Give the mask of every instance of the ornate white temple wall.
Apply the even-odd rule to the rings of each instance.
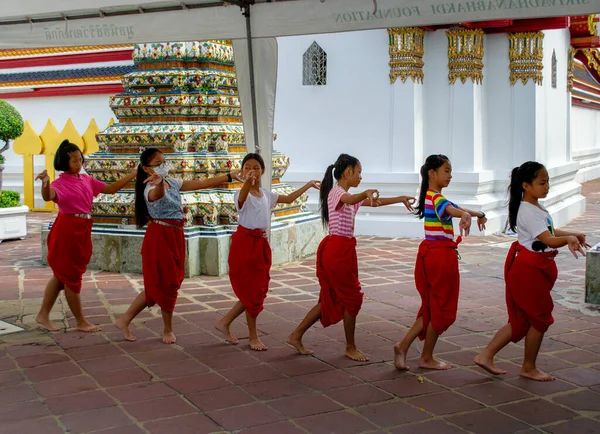
[[[570,142],[570,131],[580,128],[572,118],[579,115],[577,108],[571,109],[570,96],[566,88],[566,66],[570,32],[566,30],[545,31],[542,86],[533,82],[509,84],[509,42],[506,34],[485,35],[484,77],[482,86],[469,80],[448,84],[448,39],[444,30],[425,33],[424,84],[415,83],[410,79],[389,84],[388,34],[384,31],[370,31],[341,34],[286,38],[279,39],[280,57],[275,129],[278,133],[277,147],[290,156],[293,163],[284,180],[296,185],[311,179],[322,178],[326,165],[333,163],[340,151],[355,155],[363,163],[363,183],[360,188],[378,188],[383,195],[416,194],[419,186],[418,170],[427,155],[441,152],[449,157],[453,165],[453,181],[445,191],[448,197],[459,204],[478,210],[483,209],[489,217],[488,233],[503,230],[506,219],[506,191],[512,167],[533,159],[544,163],[550,171],[552,190],[545,202],[559,226],[581,214],[585,208],[585,200],[580,194],[580,185],[575,180],[580,164],[570,157],[575,145]],[[374,209],[363,209],[357,218],[356,234],[422,237],[422,223],[407,213],[401,205]],[[302,86],[302,55],[314,40],[327,52],[327,86]],[[552,55],[554,51],[557,59],[557,87],[552,88]],[[316,209],[319,196],[313,192],[309,204]],[[588,116],[600,120],[600,113],[594,112]]]
[[[579,106],[573,106],[571,110],[571,150],[573,160],[579,162],[580,166],[576,179],[579,182],[585,182],[600,177],[600,113],[596,110],[591,109]]]

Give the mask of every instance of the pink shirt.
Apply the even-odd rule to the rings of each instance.
[[[329,193],[328,198],[329,224],[328,222],[329,234],[348,237],[354,237],[354,224],[355,216],[363,201],[353,205],[341,203],[341,198],[344,194],[350,194],[337,184]]]
[[[67,214],[87,214],[91,213],[94,197],[100,194],[105,185],[103,182],[97,180],[86,174],[79,174],[79,176],[74,176],[63,172],[50,186],[56,193],[54,201],[58,206],[60,213]]]

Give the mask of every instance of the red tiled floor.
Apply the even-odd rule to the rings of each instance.
[[[409,399],[407,402],[417,407],[438,415],[442,415],[480,409],[482,405],[470,399],[464,397],[452,392],[444,392],[440,393],[432,394]]]
[[[511,404],[505,404],[496,408],[500,411],[531,425],[540,425],[569,419],[575,417],[576,413],[557,405],[541,399],[535,399]]]
[[[268,402],[269,406],[281,413],[288,418],[297,418],[340,410],[342,409],[342,407],[330,399],[320,394],[309,394],[305,395],[300,395],[284,398]]]
[[[179,343],[168,347],[157,337],[163,327],[159,309],[145,310],[136,320],[137,342],[124,342],[121,333],[109,322],[129,303],[143,283],[140,275],[88,271],[84,277],[83,308],[89,317],[104,324],[102,333],[24,331],[0,343],[0,432],[63,432],[47,411],[52,409],[70,433],[136,434],[142,432],[237,432],[256,434],[336,433],[411,434],[474,432],[534,434],[539,431],[574,434],[598,431],[600,383],[600,317],[589,315],[590,311],[583,303],[584,263],[570,258],[566,251],[556,257],[560,272],[554,292],[554,323],[543,342],[537,366],[560,377],[554,382],[540,383],[518,377],[524,343],[507,345],[498,355],[497,364],[510,373],[495,377],[474,366],[472,358],[506,320],[502,273],[509,237],[495,235],[465,239],[461,247],[461,294],[457,323],[444,333],[435,349],[440,358],[456,365],[451,371],[436,372],[420,369],[415,364],[423,344],[417,341],[409,353],[410,372],[397,372],[391,362],[393,344],[406,333],[421,303],[413,281],[414,256],[420,240],[358,237],[359,268],[367,296],[357,319],[356,341],[372,359],[359,364],[344,357],[344,331],[342,325],[326,328],[316,325],[305,334],[305,344],[316,351],[313,357],[299,356],[284,340],[317,300],[319,290],[314,273],[314,258],[272,268],[272,293],[258,322],[261,337],[270,349],[264,353],[249,350],[245,321],[235,321],[232,330],[242,338],[239,346],[226,344],[212,326],[233,302],[228,278],[201,276],[184,280],[174,320]],[[27,240],[1,244],[0,258],[0,311],[20,319],[24,308],[41,296],[51,271],[31,261],[40,254],[39,226],[49,217],[31,213],[32,230]],[[593,243],[600,241],[600,180],[582,187],[589,198],[587,214],[567,225],[573,230],[585,230]],[[62,298],[55,310],[66,310],[70,322],[74,321]],[[15,289],[23,284],[23,295]]]
[[[145,401],[152,399],[159,398],[176,394],[177,392],[163,383],[155,382],[143,383],[133,384],[105,389],[108,393],[118,400],[125,403]]]
[[[188,414],[195,413],[198,411],[178,396],[168,396],[146,401],[129,403],[123,406],[126,411],[140,422],[147,422],[147,421]]]
[[[300,426],[304,428],[312,434],[328,434],[335,433],[354,434],[374,430],[375,426],[363,418],[347,411],[341,411],[339,412],[317,415],[299,419],[294,421]]]
[[[228,430],[238,430],[242,428],[268,424],[280,421],[285,418],[268,406],[262,403],[254,403],[247,405],[215,411],[211,411],[207,413],[210,418]]]
[[[400,401],[392,401],[373,405],[363,406],[355,410],[376,425],[387,427],[424,420],[431,417],[423,411],[419,409]]]
[[[103,391],[91,391],[77,394],[63,395],[63,396],[48,398],[46,401],[46,405],[53,414],[60,415],[108,407],[116,406],[117,404],[110,396]]]
[[[363,384],[355,386],[332,390],[325,393],[328,397],[348,407],[354,407],[363,405],[376,403],[388,400],[393,399],[393,395],[389,394],[375,386],[368,384]]]
[[[477,411],[449,417],[446,418],[447,421],[464,429],[469,432],[480,434],[501,434],[518,432],[527,429],[528,425],[518,421],[491,409],[484,409]]]
[[[181,434],[205,434],[218,432],[222,429],[206,416],[199,414],[191,414],[188,415],[154,421],[144,424],[144,426],[151,434],[170,434],[174,433]]]

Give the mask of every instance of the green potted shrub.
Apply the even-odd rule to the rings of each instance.
[[[26,216],[29,210],[27,206],[22,206],[19,193],[14,191],[2,190],[3,173],[5,160],[2,154],[9,149],[11,141],[19,137],[23,132],[24,122],[19,112],[11,105],[4,101],[0,100],[0,207],[0,242],[7,239],[22,239],[27,235]]]
[[[20,113],[10,104],[4,101],[0,100],[0,141],[5,144],[0,148],[0,191],[2,191],[2,187],[4,164],[4,158],[2,154],[10,148],[10,141],[16,139],[23,133],[24,123]]]
[[[22,206],[20,195],[17,191],[4,190],[0,192],[0,244],[3,240],[10,239],[22,239],[27,235],[26,216],[29,209],[27,206]]]

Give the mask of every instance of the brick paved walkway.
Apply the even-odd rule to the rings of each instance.
[[[537,383],[517,377],[523,347],[512,344],[500,353],[500,366],[510,371],[504,378],[493,378],[471,364],[474,355],[506,320],[501,269],[511,239],[501,236],[468,239],[461,247],[462,282],[458,321],[438,342],[437,355],[458,366],[449,372],[396,372],[391,364],[392,344],[402,337],[420,305],[411,274],[419,240],[361,238],[358,243],[361,279],[367,299],[358,318],[357,341],[371,359],[368,363],[355,363],[343,357],[343,327],[339,325],[325,330],[318,325],[306,335],[305,344],[316,351],[314,356],[300,356],[282,342],[317,299],[318,290],[312,260],[274,268],[271,292],[258,324],[269,351],[260,354],[249,350],[244,324],[235,324],[234,333],[245,338],[238,347],[225,344],[212,330],[212,322],[235,302],[227,278],[202,277],[185,280],[176,311],[177,345],[165,346],[158,338],[162,324],[156,310],[144,312],[136,322],[137,343],[124,342],[112,323],[141,288],[141,276],[91,272],[85,276],[83,297],[86,316],[103,328],[101,333],[89,335],[72,331],[51,334],[31,327],[50,271],[40,265],[39,228],[48,215],[30,215],[30,237],[26,240],[0,244],[0,318],[26,327],[28,331],[0,337],[0,433],[178,433],[240,432],[265,434],[310,433],[511,433],[515,432],[600,433],[600,311],[583,303],[584,260],[575,260],[563,251],[557,258],[560,274],[554,293],[556,299],[555,318],[539,357],[540,367],[558,376],[557,382]],[[583,186],[588,199],[588,212],[569,226],[587,231],[593,243],[600,241],[600,180]],[[54,319],[65,327],[72,326],[63,297],[55,307]]]

